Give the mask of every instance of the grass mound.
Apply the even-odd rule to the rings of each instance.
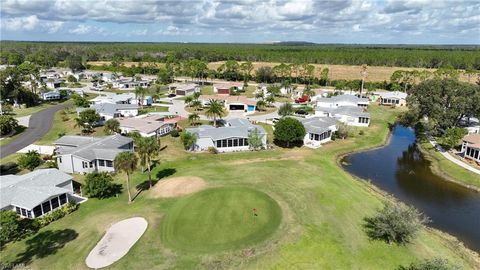
[[[208,252],[242,248],[249,245],[261,242],[273,234],[281,222],[281,209],[275,201],[265,193],[245,187],[223,187],[219,188],[208,189],[181,200],[174,205],[162,222],[162,239],[167,245],[177,249],[200,252]],[[254,207],[257,211],[254,216]]]

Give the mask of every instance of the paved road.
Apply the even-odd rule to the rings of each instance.
[[[472,172],[480,175],[480,170],[477,169],[464,162],[461,161],[452,156],[435,141],[432,136],[428,135],[427,136],[427,137],[431,145],[435,147],[440,153],[442,155],[449,160],[458,165]]]
[[[55,112],[59,111],[68,105],[68,101],[67,101],[36,113],[31,115],[28,128],[21,134],[18,138],[4,146],[0,146],[0,158],[3,158],[14,153],[23,148],[33,143],[42,137],[51,129]]]

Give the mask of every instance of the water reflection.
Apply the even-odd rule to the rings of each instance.
[[[344,169],[364,179],[369,179],[377,186],[398,198],[418,208],[432,219],[432,226],[448,232],[456,236],[473,249],[480,251],[480,193],[468,189],[447,181],[441,177],[432,173],[429,162],[423,156],[416,146],[414,133],[411,129],[400,126],[395,126],[389,144],[384,147],[370,151],[350,155],[345,158]]]

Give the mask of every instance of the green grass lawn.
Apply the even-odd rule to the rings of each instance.
[[[53,101],[51,102],[46,102],[39,104],[39,105],[26,108],[14,108],[13,111],[14,117],[21,117],[33,114],[40,111],[56,105],[62,103],[58,101]],[[61,102],[66,102],[64,101],[63,101]]]
[[[431,162],[431,166],[433,171],[457,182],[476,187],[480,189],[480,175],[476,174],[465,169],[461,167],[447,159],[436,150],[429,142],[425,140],[419,143],[420,148],[425,157]]]
[[[204,252],[205,253],[228,249],[238,249],[265,240],[275,232],[281,222],[281,210],[276,202],[263,192],[243,187],[223,187],[209,189],[189,197],[183,199],[176,203],[168,213],[162,223],[162,238],[167,245],[183,250]],[[255,207],[256,215],[252,212]]]
[[[357,180],[340,168],[337,162],[338,156],[355,150],[368,148],[384,143],[388,133],[388,124],[394,120],[399,111],[374,105],[369,110],[372,116],[372,126],[362,135],[358,134],[344,141],[338,140],[315,150],[302,148],[224,154],[192,153],[183,152],[179,138],[162,137],[163,150],[158,165],[153,168],[152,174],[160,181],[179,176],[195,176],[204,179],[211,188],[229,188],[246,187],[266,194],[278,204],[281,210],[281,221],[276,231],[264,233],[262,242],[247,242],[234,246],[227,240],[249,234],[240,228],[231,227],[232,236],[225,234],[225,229],[208,233],[220,235],[230,248],[224,250],[211,247],[199,252],[183,248],[187,239],[178,238],[165,240],[162,236],[163,226],[169,227],[169,223],[182,224],[181,220],[170,217],[178,213],[180,219],[192,223],[175,229],[189,232],[197,225],[205,229],[204,222],[213,214],[202,206],[220,207],[218,200],[229,204],[231,200],[219,194],[217,199],[210,201],[202,195],[204,191],[181,198],[156,199],[149,195],[150,190],[140,190],[135,187],[147,181],[149,175],[136,172],[132,177],[132,191],[136,197],[133,203],[127,205],[127,196],[125,191],[117,197],[102,200],[92,199],[81,205],[77,211],[41,229],[36,235],[8,245],[2,250],[1,263],[25,263],[30,269],[87,269],[84,261],[89,252],[97,243],[111,224],[128,217],[139,216],[145,217],[149,223],[147,231],[126,256],[107,269],[223,269],[227,268],[256,269],[394,269],[401,265],[407,265],[420,259],[439,257],[448,259],[466,269],[480,269],[478,257],[474,257],[455,241],[431,229],[423,229],[410,244],[402,245],[388,244],[368,239],[362,227],[364,217],[371,215],[382,205],[383,197],[373,190],[366,182]],[[204,235],[195,235],[191,243],[197,245],[201,240],[207,245],[214,241]],[[125,183],[125,176],[119,173],[115,178],[118,183]],[[207,216],[195,218],[197,208]],[[244,204],[236,200],[235,205]]]
[[[27,127],[19,125],[15,130],[15,134],[14,132],[11,136],[3,138],[4,139],[0,140],[0,146],[6,145],[7,144],[19,137],[23,131],[25,131]]]
[[[168,112],[168,107],[162,106],[145,106],[141,109],[139,109],[139,114],[145,114],[153,112]]]

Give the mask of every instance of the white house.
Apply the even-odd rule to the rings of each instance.
[[[43,93],[42,95],[42,99],[46,101],[51,100],[57,100],[61,99],[61,96],[59,92],[55,91],[51,91],[49,92]]]
[[[468,134],[479,134],[480,132],[480,122],[478,118],[472,117],[464,117],[460,120],[459,124],[460,126],[465,128],[467,130]]]
[[[322,117],[330,117],[335,119],[347,125],[352,126],[368,127],[370,123],[370,113],[365,112],[363,108],[355,106],[340,106],[336,108],[318,107],[315,108],[315,116]]]
[[[0,210],[10,210],[14,211],[20,216],[26,218],[35,218],[40,217],[62,206],[74,198],[73,177],[56,169],[39,169],[23,175],[5,175],[1,176],[0,187]]]
[[[480,134],[468,134],[463,138],[461,152],[462,153],[464,158],[473,160],[477,162],[480,162]]]
[[[406,102],[407,94],[402,92],[395,91],[393,92],[379,92],[379,102],[381,105],[400,106],[405,106]]]
[[[354,95],[342,94],[344,95],[339,95],[325,98],[321,98],[317,99],[317,107],[326,108],[336,108],[342,106],[353,106],[365,108],[369,106],[369,100],[366,98],[360,98]]]
[[[210,100],[217,100],[221,101],[224,105],[226,110],[231,111],[242,111],[246,114],[251,114],[255,113],[256,109],[256,101],[252,99],[247,98],[244,96],[238,96],[222,95],[203,95],[199,97],[200,102],[201,101],[203,106],[208,106]]]
[[[243,89],[243,83],[237,83],[233,82],[231,83],[217,84],[213,84],[213,92],[219,94],[230,94],[230,90],[237,91],[242,91]]]
[[[101,137],[71,136],[64,136],[54,142],[56,149],[58,169],[64,172],[71,173],[90,173],[96,171],[114,172],[114,160],[117,154],[126,151],[133,151],[133,140],[130,138],[122,136],[117,134],[109,136]]]
[[[103,96],[98,96],[93,99],[89,101],[93,104],[101,104],[105,103],[116,104],[130,104],[136,101],[134,101],[136,97],[134,93],[122,93],[122,94]]]
[[[101,118],[101,122],[104,122],[108,120],[113,118],[126,117],[133,117],[138,115],[138,109],[139,109],[138,105],[130,104],[120,104],[102,103],[100,104],[93,104],[88,108],[77,108],[77,114],[87,109],[93,109],[99,114]]]
[[[303,141],[305,146],[313,148],[318,148],[323,144],[327,142],[331,141],[331,137],[333,133],[337,130],[336,124],[336,120],[332,118],[326,117],[312,117],[308,118],[296,118],[305,126],[306,134]]]
[[[46,86],[49,88],[53,89],[61,87],[61,84],[65,81],[61,80],[57,80],[49,81],[47,79],[46,84]]]
[[[267,141],[267,132],[260,126],[254,125],[245,119],[230,119],[224,127],[216,128],[212,126],[208,126],[204,125],[196,128],[187,128],[186,131],[197,136],[197,140],[191,151],[207,151],[209,147],[215,148],[220,152],[248,151],[250,148],[248,139],[251,132],[257,130],[262,141],[262,144],[265,148]]]
[[[170,133],[172,130],[176,128],[178,121],[182,118],[178,117],[169,118],[165,116],[152,114],[150,115],[142,116],[131,118],[121,118],[117,120],[119,120],[121,133],[125,135],[131,132],[137,132],[143,137],[156,137],[163,136]]]
[[[198,84],[192,83],[173,83],[168,85],[169,91],[174,94],[180,96],[189,96],[196,92],[200,92],[200,88]]]
[[[129,90],[134,89],[137,87],[147,87],[150,85],[149,81],[143,80],[139,80],[137,81],[133,79],[121,79],[113,81],[112,87],[122,90]]]

